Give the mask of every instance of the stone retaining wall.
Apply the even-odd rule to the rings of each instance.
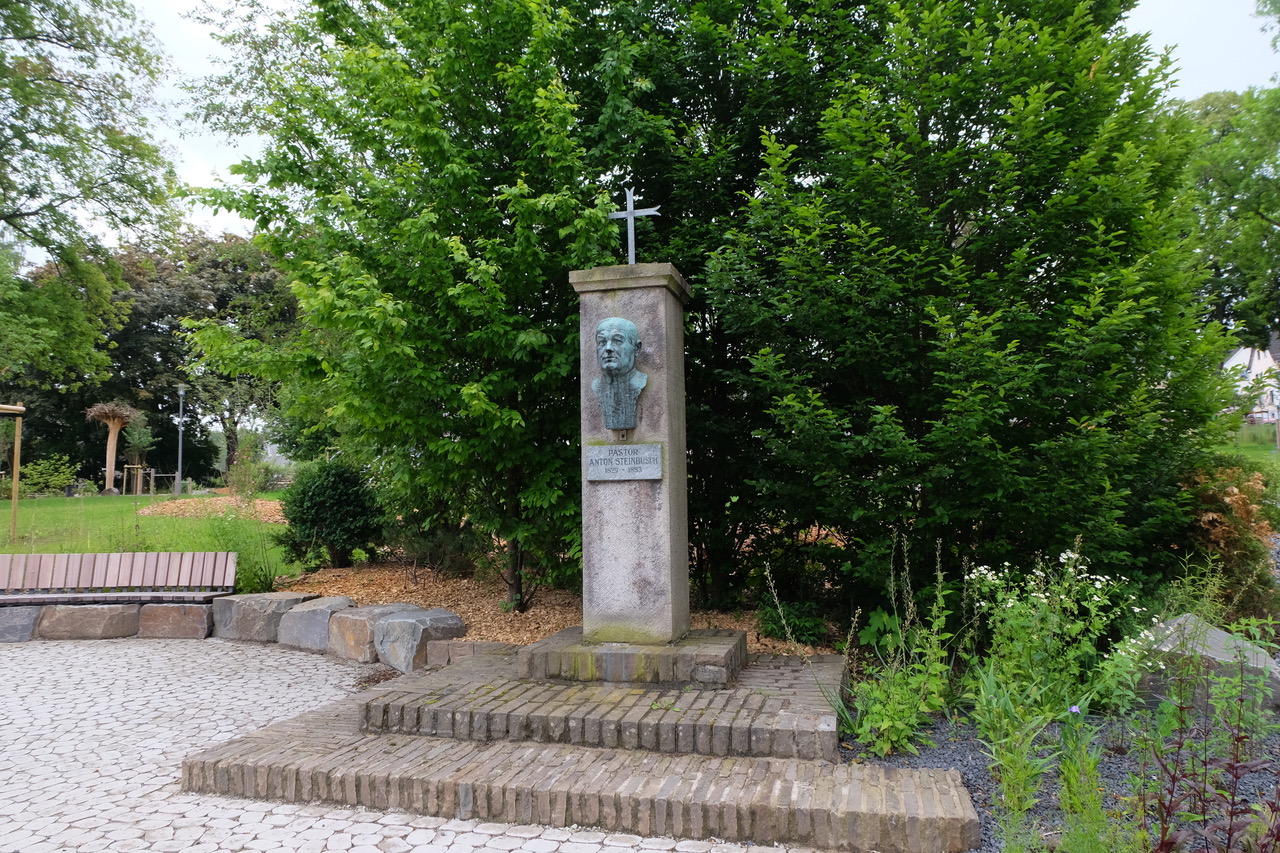
[[[428,609],[407,603],[358,607],[348,596],[322,598],[288,591],[250,595],[231,595],[216,599],[212,604],[60,604],[0,607],[0,643],[45,640],[117,639],[131,637],[189,639],[219,638],[267,643],[367,663],[380,661],[403,672],[445,664],[496,644],[459,641],[467,629],[459,616],[442,608]]]

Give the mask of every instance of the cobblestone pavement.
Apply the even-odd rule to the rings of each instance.
[[[496,824],[310,805],[290,805],[182,793],[178,783],[181,758],[196,750],[320,706],[353,691],[367,667],[272,646],[210,640],[127,640],[0,643],[0,853],[51,853],[65,851],[184,851],[190,853],[233,851],[348,851],[352,853],[397,853],[404,851],[467,853],[618,853],[625,850],[674,850],[683,853],[741,853],[748,848],[734,844],[616,835],[587,830]]]

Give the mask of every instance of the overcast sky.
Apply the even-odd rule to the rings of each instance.
[[[1262,32],[1263,20],[1253,16],[1254,0],[1141,0],[1130,17],[1130,30],[1150,32],[1154,47],[1171,47],[1179,72],[1173,96],[1191,100],[1208,92],[1271,85],[1271,79],[1280,69],[1280,56],[1272,51],[1269,34]],[[203,28],[182,19],[182,14],[200,4],[200,0],[134,0],[142,15],[154,24],[157,36],[179,72],[198,75],[211,69],[210,56],[220,50]],[[168,143],[182,179],[197,186],[208,186],[227,174],[227,166],[243,158],[252,148],[207,136],[180,137],[173,127],[163,128],[161,135]],[[227,229],[246,234],[246,225],[226,215],[214,219],[209,211],[192,212],[195,223],[210,230]],[[161,95],[173,99],[179,94],[171,90]]]

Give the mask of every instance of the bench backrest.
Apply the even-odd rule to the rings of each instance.
[[[237,555],[233,552],[124,552],[103,554],[0,554],[0,593],[18,593],[36,590],[49,593],[196,590],[215,592],[234,590]]]

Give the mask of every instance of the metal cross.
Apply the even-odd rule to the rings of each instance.
[[[630,186],[625,188],[626,196],[626,210],[608,214],[609,219],[626,219],[627,225],[628,260],[630,265],[635,265],[636,261],[635,250],[635,218],[641,216],[658,216],[659,206],[643,209],[635,209],[633,190]]]

